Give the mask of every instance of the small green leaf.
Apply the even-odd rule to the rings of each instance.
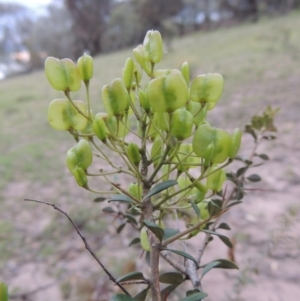
[[[123,294],[116,294],[118,295],[114,295],[110,300],[111,301],[135,301],[135,299],[130,296]]]
[[[164,240],[165,240],[179,233],[179,230],[169,228],[165,228],[164,231],[163,241]]]
[[[257,182],[261,181],[261,177],[260,176],[256,174],[253,174],[249,176],[248,175],[247,179],[252,182]]]
[[[180,285],[178,284],[173,284],[169,286],[168,286],[161,291],[161,297],[162,301],[166,301],[168,297],[171,293],[173,291]]]
[[[222,201],[218,199],[214,199],[210,201],[209,201],[207,206],[208,210],[210,216],[214,216],[218,214],[222,209]]]
[[[198,266],[197,260],[192,256],[189,254],[185,252],[171,249],[167,249],[167,248],[163,250],[169,251],[181,256],[191,260]]]
[[[238,177],[242,175],[243,173],[244,175],[244,172],[249,168],[247,167],[243,167],[239,169],[238,169],[236,174],[237,176]]]
[[[102,202],[108,199],[106,198],[108,197],[98,197],[93,200],[93,201],[97,203]]]
[[[172,186],[176,185],[177,183],[177,181],[175,180],[168,180],[161,183],[160,183],[151,189],[144,198],[144,200],[149,198],[154,195],[160,193],[160,192],[165,190]]]
[[[134,295],[134,300],[139,301],[144,301],[146,299],[148,291],[149,291],[149,287],[147,287],[147,288],[143,290],[135,296]]]
[[[128,202],[126,203],[130,202],[128,203],[134,202],[131,198],[125,195],[121,195],[122,194],[118,195],[115,195],[110,198],[108,202]]]
[[[190,201],[190,202],[192,206],[192,207],[196,213],[196,214],[199,219],[200,215],[200,211],[198,206],[192,201]]]
[[[136,225],[137,225],[137,222],[134,216],[130,214],[125,214],[124,217],[127,218],[128,221]]]
[[[156,224],[154,222],[145,220],[143,222],[146,227],[152,232],[154,233],[154,234],[159,240],[161,242],[163,238],[164,234],[164,230]]]
[[[165,273],[164,273],[159,276],[159,280],[161,283],[174,284],[179,284],[183,282],[183,275],[181,273],[177,272],[167,272]]]
[[[102,211],[106,213],[116,213],[114,209],[110,207],[105,207],[105,209],[104,207]]]
[[[200,280],[201,279],[202,279],[206,273],[207,273],[212,269],[217,266],[220,262],[218,261],[213,261],[211,262],[206,265],[205,266],[202,271],[201,276]]]
[[[231,242],[227,236],[226,238],[226,236],[216,232],[209,230],[202,230],[203,232],[214,235],[218,236],[223,242],[226,245],[230,248],[234,247],[233,246]]]
[[[179,300],[182,301],[199,301],[208,296],[209,295],[203,292],[198,292],[193,294],[192,294],[188,296],[183,299]]]
[[[126,224],[127,223],[124,223],[119,226],[118,227],[116,231],[118,234],[121,233],[124,228]]]
[[[269,159],[268,155],[264,154],[254,154],[264,160],[269,160]]]
[[[222,223],[216,228],[220,229],[231,230],[230,226],[226,223]]]
[[[229,208],[238,204],[244,203],[241,201],[236,201],[231,203],[225,208]]]
[[[133,271],[135,272],[131,272],[123,276],[116,280],[116,282],[121,283],[119,282],[124,282],[132,280],[145,280],[144,276],[143,275],[141,272]]]
[[[187,296],[200,292],[200,290],[198,289],[192,289],[194,290],[189,290],[186,292],[186,296]]]
[[[130,242],[129,246],[131,246],[135,244],[140,243],[140,239],[141,238],[137,237],[135,238]]]
[[[202,274],[201,275],[201,280],[205,274],[209,271],[214,268],[231,269],[238,269],[238,267],[234,262],[224,259],[217,259],[203,266]]]

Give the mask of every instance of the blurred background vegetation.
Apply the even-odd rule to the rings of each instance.
[[[87,52],[94,56],[100,53],[119,50],[142,42],[145,32],[150,29],[159,30],[171,49],[170,41],[173,37],[186,35],[192,32],[202,30],[209,31],[221,27],[235,25],[246,22],[256,22],[265,16],[272,16],[286,14],[292,10],[300,7],[300,0],[163,0],[53,0],[49,5],[39,9],[31,9],[26,5],[10,2],[0,2],[0,79],[21,72],[28,72],[42,67],[45,57],[49,55],[61,58],[68,56],[74,59]]]
[[[0,2],[0,78],[0,162],[0,277],[9,285],[12,300],[53,301],[69,300],[76,301],[105,301],[114,288],[101,270],[86,253],[81,242],[65,218],[50,208],[24,203],[23,198],[32,198],[55,203],[70,214],[95,251],[104,261],[116,277],[139,268],[143,261],[134,248],[126,248],[133,237],[120,240],[115,231],[119,225],[113,214],[103,214],[104,205],[93,203],[95,196],[77,187],[65,165],[65,152],[75,144],[71,136],[51,129],[47,121],[47,109],[51,99],[63,97],[61,93],[52,90],[45,77],[42,67],[46,56],[78,58],[85,50],[94,56],[95,70],[91,86],[92,107],[95,113],[103,110],[101,99],[101,87],[120,76],[126,59],[132,56],[132,47],[142,42],[147,29],[159,29],[163,35],[166,52],[159,68],[179,68],[186,59],[190,63],[193,78],[200,73],[219,72],[225,77],[224,93],[216,109],[212,111],[209,122],[230,131],[235,127],[243,127],[252,115],[261,111],[268,105],[282,108],[275,122],[279,129],[279,139],[263,147],[261,152],[267,152],[272,160],[263,168],[256,170],[265,179],[260,186],[268,191],[245,197],[245,203],[227,217],[233,226],[232,237],[235,242],[235,257],[242,270],[228,274],[219,272],[204,279],[203,284],[211,293],[211,300],[233,301],[252,300],[254,283],[257,301],[274,300],[296,300],[300,293],[299,283],[300,243],[299,227],[300,161],[299,103],[300,87],[300,0],[184,0],[180,1],[140,0],[123,1],[93,0],[53,0],[49,6],[37,11],[18,4]],[[206,260],[224,257],[227,250],[220,248],[209,249]],[[242,155],[252,146],[244,136]],[[127,179],[116,178],[116,182],[127,187]],[[84,99],[84,93],[74,93],[74,99]],[[92,182],[95,186],[103,183]]]

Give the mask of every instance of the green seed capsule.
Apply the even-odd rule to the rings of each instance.
[[[150,105],[147,94],[142,90],[139,90],[139,100],[142,107],[145,111],[145,112],[149,112],[150,110]]]
[[[201,103],[190,101],[187,108],[189,112],[193,115],[193,123],[198,126],[199,125],[205,121],[207,112],[207,106],[205,106],[201,108]]]
[[[202,221],[203,220],[204,220],[208,218],[209,218],[209,213],[208,208],[207,204],[208,205],[206,201],[202,202],[197,204],[197,205],[200,211]],[[201,227],[202,228],[205,226]]]
[[[57,130],[68,130],[73,129],[81,131],[87,126],[87,119],[79,113],[67,99],[54,99],[50,104],[48,110],[48,120],[51,127]],[[86,113],[87,109],[85,105],[82,101],[76,100],[75,99],[74,103],[76,107],[84,113]]]
[[[92,163],[93,156],[92,151],[90,144],[87,140],[83,139],[82,139],[72,148],[67,152],[66,158],[67,166],[70,172],[73,173],[73,170],[77,167],[82,168],[80,169],[86,170]]]
[[[157,112],[155,112],[153,116],[153,121],[159,129],[160,129],[167,132],[169,131],[169,121],[170,119],[169,114],[165,113]]]
[[[242,135],[242,131],[240,129],[236,128],[231,136],[231,140],[229,150],[229,158],[233,159],[234,158],[235,158],[240,148]]]
[[[145,71],[148,76],[151,76],[151,72],[152,72],[150,63],[145,59],[144,47],[143,45],[139,45],[139,46],[133,49],[133,53],[136,60],[140,65],[143,70]]]
[[[221,74],[215,73],[210,73],[208,74],[200,75],[196,77],[193,81],[191,85],[190,92],[190,97],[192,101],[203,103],[216,103],[219,99],[221,96],[223,89],[223,78]]]
[[[171,133],[180,141],[181,141],[191,136],[192,129],[193,125],[193,116],[190,112],[185,109],[177,109],[173,114],[171,121]]]
[[[184,106],[187,100],[188,96],[188,89],[185,81],[180,71],[177,70],[165,76],[162,76],[151,80],[148,86],[148,94],[150,105],[154,113],[155,112],[166,112],[171,113],[176,110]]]
[[[204,161],[204,166],[206,167],[210,166],[214,153],[215,150],[215,146],[214,142],[211,142],[207,147],[205,151],[205,153],[203,157]]]
[[[127,147],[127,154],[130,161],[131,162],[135,165],[138,166],[140,162],[141,158],[138,146],[134,143],[130,143]]]
[[[3,301],[8,301],[8,289],[6,284],[2,282],[0,282],[0,300]]]
[[[153,162],[154,166],[156,166],[160,160],[161,156],[163,152],[163,142],[161,138],[159,137],[157,137],[154,141],[151,150],[151,159]]]
[[[187,62],[185,62],[182,64],[181,71],[183,76],[187,84],[188,86],[190,82],[190,70],[189,66]]]
[[[90,80],[93,76],[93,58],[90,56],[86,54],[85,54],[79,58],[77,63],[77,67],[81,78],[85,83],[89,82]]]
[[[230,140],[231,137],[230,136],[226,131],[221,129],[217,129],[217,136],[216,144],[219,145],[221,150],[213,155],[212,161],[213,163],[217,163],[219,164],[224,162],[228,159],[229,153],[229,149],[231,141]]]
[[[162,38],[160,32],[151,30],[149,30],[146,34],[143,44],[144,48],[145,58],[148,61],[152,63],[157,63],[161,61],[163,52],[163,43]]]
[[[206,187],[214,192],[218,192],[222,190],[223,184],[225,182],[226,178],[226,174],[224,170],[222,169],[220,170],[218,170],[211,174],[207,176]],[[210,168],[207,171],[208,174],[212,172],[218,168],[218,166],[214,166]]]
[[[126,60],[125,67],[123,70],[123,81],[127,90],[129,90],[131,87],[133,80],[134,65],[134,61],[130,58],[129,58]]]
[[[211,156],[210,150],[206,150],[213,142],[214,149],[213,154],[211,158],[211,162],[216,163],[221,163],[225,161],[228,157],[228,153],[230,141],[230,137],[228,133],[224,130],[211,127],[209,124],[203,124],[199,126],[194,135],[193,142],[193,149],[196,155],[207,160],[205,164],[209,164],[208,156]]]
[[[87,177],[85,172],[82,168],[78,167],[74,167],[76,168],[72,171],[72,173],[75,178],[78,185],[78,186],[82,187],[86,187],[88,182]]]
[[[121,79],[117,78],[111,84],[107,85],[104,86],[102,90],[102,97],[105,108],[109,116],[123,116],[126,109],[128,108],[129,104],[128,97],[129,97],[126,89]]]
[[[56,90],[61,91],[79,91],[81,84],[81,79],[77,67],[73,61],[69,59],[64,59],[60,60],[53,57],[48,57],[45,62],[45,70],[47,78],[52,87]]]
[[[130,183],[129,187],[128,188],[128,192],[134,197],[139,200],[143,199],[142,198],[142,189],[141,185],[140,185],[137,183]]]
[[[104,119],[107,119],[108,117],[109,116],[105,113],[97,113],[93,121],[93,130],[96,135],[101,141],[105,142],[107,135],[107,130]]]

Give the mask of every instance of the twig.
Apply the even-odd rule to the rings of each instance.
[[[177,270],[183,274],[186,275],[186,271],[185,267],[177,262],[176,262],[170,257],[168,253],[162,253],[161,251],[160,256],[162,257],[172,266]]]
[[[85,246],[85,247],[101,267],[104,271],[109,277],[109,279],[115,283],[125,294],[130,296],[129,292],[120,284],[119,284],[109,271],[106,268],[99,259],[96,255],[91,249],[89,245],[86,240],[86,238],[82,235],[80,231],[76,225],[67,213],[62,210],[54,204],[42,201],[35,200],[31,199],[24,199],[24,201],[33,202],[34,202],[47,205],[52,207],[56,210],[57,210],[65,216],[70,222],[82,240]]]

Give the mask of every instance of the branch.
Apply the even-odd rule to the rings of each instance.
[[[53,204],[46,202],[30,199],[24,199],[24,201],[33,202],[34,202],[47,205],[52,207],[56,210],[57,210],[65,216],[70,222],[83,242],[86,248],[92,256],[97,262],[108,276],[110,280],[114,282],[125,294],[130,296],[129,292],[120,284],[119,284],[109,271],[106,268],[91,249],[84,236],[83,236],[78,228],[68,214],[59,208],[54,204]]]

